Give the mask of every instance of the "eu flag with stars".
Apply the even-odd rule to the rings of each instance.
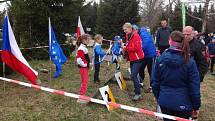
[[[51,25],[51,22],[49,17],[49,54],[56,67],[56,72],[55,70],[54,78],[58,77],[59,76],[60,76],[62,69],[62,64],[64,64],[65,63],[67,59],[62,50],[60,46],[57,41],[55,34]]]

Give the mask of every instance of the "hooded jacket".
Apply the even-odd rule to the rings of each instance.
[[[151,81],[153,93],[157,100],[160,106],[174,110],[181,111],[187,111],[198,110],[201,104],[200,95],[200,80],[198,71],[194,60],[192,59],[191,58],[187,64],[184,63],[184,60],[180,52],[181,51],[169,49],[163,53],[157,61],[154,66],[152,73]]]
[[[101,63],[103,58],[106,54],[103,49],[102,50],[101,44],[100,44],[96,42],[94,47],[93,60],[94,64],[100,64]]]
[[[153,42],[152,38],[150,34],[145,28],[141,28],[139,32],[142,42],[142,50],[143,48],[145,58],[152,58],[156,56],[156,48],[154,43]]]
[[[135,61],[136,61],[140,60],[144,58],[144,54],[142,48],[142,44],[141,39],[138,33],[137,32],[133,32],[129,38],[127,38],[128,42],[128,43],[125,50],[128,52],[129,60],[130,62]]]

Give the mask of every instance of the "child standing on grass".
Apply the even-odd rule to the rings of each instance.
[[[101,46],[103,38],[100,34],[96,34],[98,35],[95,35],[94,39],[95,39],[94,54],[94,65],[95,69],[94,76],[94,83],[99,83],[101,82],[99,78],[100,66],[100,62],[101,64],[103,57],[107,54],[103,51],[105,50],[102,50]]]
[[[211,62],[211,68],[210,71],[212,75],[213,73],[213,66],[215,62],[215,36],[214,36],[211,41],[208,45],[209,54]]]
[[[118,56],[122,55],[122,50],[121,46],[122,40],[120,37],[121,36],[115,36],[114,39],[114,43],[112,49],[112,56],[113,54],[112,62],[115,63],[116,63],[116,70],[119,70],[120,68],[119,64],[117,60]]]
[[[88,84],[88,72],[90,61],[88,53],[87,45],[89,44],[90,36],[91,35],[85,34],[81,36],[80,36],[77,42],[78,47],[79,46],[77,51],[76,58],[77,63],[79,68],[79,71],[81,79],[82,83],[81,81],[80,92],[79,90],[80,95],[85,95],[87,90]],[[87,101],[80,99],[78,99],[77,102],[82,103],[87,103]]]

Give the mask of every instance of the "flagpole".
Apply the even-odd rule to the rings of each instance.
[[[183,29],[186,25],[186,13],[185,0],[182,0],[182,23]]]
[[[51,76],[52,71],[51,62],[51,56],[49,60],[50,68],[49,79],[50,83],[52,79],[52,74]]]
[[[3,62],[3,77],[5,77],[5,62]],[[5,80],[3,86],[4,89],[3,89],[5,93]]]
[[[51,24],[50,17],[48,18],[49,22],[49,26],[48,31],[49,29],[49,54],[50,52],[51,48],[50,50],[51,46]],[[51,60],[51,56],[49,56],[49,63],[50,67],[49,80],[50,81],[49,84],[51,82],[52,78],[51,76],[53,75],[51,75],[52,71],[51,63],[52,65]]]

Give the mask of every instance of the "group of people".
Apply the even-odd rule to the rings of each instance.
[[[123,55],[125,59],[130,62],[131,76],[134,85],[133,100],[136,101],[141,100],[141,87],[145,78],[145,68],[147,68],[150,78],[150,86],[149,90],[153,90],[152,91],[158,104],[161,108],[162,113],[176,116],[184,118],[197,117],[201,105],[200,84],[203,80],[209,66],[205,54],[208,49],[211,58],[211,65],[214,65],[215,51],[215,36],[207,49],[195,36],[193,27],[189,26],[185,27],[182,32],[178,31],[174,31],[169,27],[167,25],[167,21],[163,20],[161,23],[161,28],[157,31],[156,40],[156,44],[154,44],[152,37],[146,28],[140,28],[137,26],[130,23],[125,23],[122,28],[125,34],[124,44],[119,35],[114,37],[115,42],[112,48],[113,59],[112,63],[116,63],[116,70],[119,70],[120,65],[116,62],[119,55]],[[86,93],[88,82],[88,69],[90,65],[90,60],[87,47],[91,38],[89,34],[84,34],[77,40],[78,49],[76,57],[77,63],[79,67],[80,74],[82,82],[80,89],[80,95],[85,95]],[[101,46],[103,38],[100,34],[94,37],[95,41],[93,59],[93,64],[95,68],[94,79],[94,83],[100,83],[99,75],[100,65],[107,53],[103,50]],[[85,102],[84,100],[78,99],[78,102]],[[157,45],[159,51],[156,51],[156,45]],[[213,71],[213,66],[211,66],[211,71]],[[171,121],[168,119],[163,119],[166,121]]]

